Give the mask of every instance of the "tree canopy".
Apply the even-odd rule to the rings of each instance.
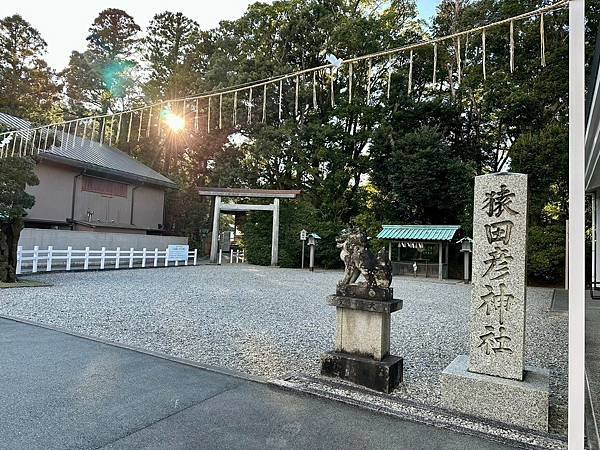
[[[434,68],[432,47],[415,50],[409,81],[408,52],[384,62],[353,64],[352,95],[350,99],[348,71],[335,74],[336,98],[333,107],[327,89],[317,89],[315,106],[309,82],[301,85],[296,112],[293,82],[283,81],[282,118],[279,122],[278,91],[267,90],[266,122],[224,119],[222,129],[207,130],[207,105],[198,105],[199,126],[185,132],[143,137],[138,143],[117,142],[121,149],[177,181],[182,189],[168,195],[166,224],[169,232],[187,234],[196,242],[209,227],[210,207],[195,191],[200,186],[303,189],[302,199],[283,206],[282,217],[308,224],[323,237],[322,246],[333,246],[336,233],[350,224],[359,224],[375,233],[382,223],[460,224],[469,233],[472,211],[473,176],[505,169],[530,173],[532,206],[529,220],[537,233],[531,261],[543,261],[544,237],[555,240],[567,216],[568,54],[565,9],[544,15],[545,54],[542,62],[539,16],[515,23],[514,70],[509,67],[509,25],[487,32],[484,75],[481,32],[437,46],[436,84],[432,82]],[[271,3],[253,3],[240,19],[223,21],[214,29],[202,30],[194,19],[172,11],[158,12],[144,31],[127,12],[113,8],[101,12],[90,27],[86,51],[73,51],[69,65],[55,81],[42,58],[45,43],[40,35],[18,16],[2,19],[0,36],[9,51],[0,54],[0,74],[20,95],[0,95],[0,109],[33,117],[60,105],[65,116],[110,112],[253,81],[320,65],[331,55],[345,59],[449,34],[523,13],[547,4],[540,0],[442,0],[430,26],[418,18],[415,0],[370,1],[366,0],[278,0]],[[600,6],[588,1],[588,49],[593,46],[600,16]],[[38,102],[25,99],[34,98],[26,78],[34,75],[48,81]],[[258,212],[246,221],[247,235],[257,237],[263,218]],[[329,72],[319,72],[315,80],[320,87],[330,85]],[[17,44],[12,44],[15,26],[28,30]],[[60,82],[65,86],[62,102],[54,100]],[[245,99],[238,100],[238,116],[246,115]],[[323,264],[332,265],[336,255],[325,252]],[[223,106],[229,115],[234,104],[226,97]],[[547,270],[535,272],[547,278],[558,275]],[[386,84],[388,64],[392,65],[389,90]],[[289,239],[295,239],[295,225],[290,228]],[[16,67],[22,76],[10,78]]]

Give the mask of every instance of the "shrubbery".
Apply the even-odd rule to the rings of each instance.
[[[316,233],[322,238],[318,243],[315,256],[315,263],[317,267],[331,268],[340,267],[339,251],[336,247],[336,238],[344,227],[344,224],[319,220],[318,211],[308,204],[301,201],[291,202],[283,202],[280,211],[279,260],[280,267],[300,267],[301,259],[302,243],[299,239],[301,229]],[[254,212],[249,214],[243,228],[244,234],[244,245],[247,251],[249,263],[261,265],[269,265],[271,260],[271,248],[272,214],[265,212]],[[308,246],[305,248],[305,265],[308,266]]]
[[[529,281],[532,282],[556,285],[563,283],[565,272],[565,225],[553,224],[555,225],[537,226],[532,226],[529,228],[528,241],[528,255],[527,268]]]

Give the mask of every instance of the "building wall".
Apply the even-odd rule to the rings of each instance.
[[[38,164],[34,170],[39,179],[40,183],[36,186],[28,186],[26,191],[35,196],[35,204],[29,212],[27,219],[51,221],[56,222],[64,222],[71,217],[71,208],[74,178],[79,172],[74,169],[54,165],[44,164]]]
[[[36,245],[43,249],[52,246],[57,249],[66,249],[69,245],[75,249],[83,249],[88,246],[92,250],[98,250],[105,246],[108,249],[114,249],[119,246],[124,249],[128,249],[132,247],[136,249],[153,249],[155,248],[164,249],[170,244],[188,244],[188,238],[177,236],[166,236],[135,234],[113,233],[46,229],[26,228],[22,232],[18,243],[25,249],[31,249]]]
[[[137,227],[157,229],[159,224],[163,226],[164,190],[153,187],[144,185],[136,188],[133,194],[134,198],[133,217],[133,224]]]
[[[105,223],[113,226],[120,225],[134,226],[141,229],[149,229],[158,230],[163,223],[164,197],[164,189],[147,185],[137,186],[120,182],[120,184],[127,184],[122,196],[90,191],[86,180],[91,178],[87,175],[81,175],[80,171],[64,166],[43,162],[36,166],[35,171],[40,181],[39,185],[26,188],[28,192],[36,197],[36,203],[29,213],[27,219],[35,221],[60,222],[64,223],[72,218],[77,221],[91,222],[99,224]],[[100,179],[116,183],[108,178]]]
[[[127,197],[102,194],[83,190],[84,180],[85,176],[77,178],[75,201],[75,210],[74,219],[81,221],[99,222],[115,224],[130,224],[131,214],[131,195],[132,185],[127,185]],[[90,221],[88,218],[88,212],[92,213]]]

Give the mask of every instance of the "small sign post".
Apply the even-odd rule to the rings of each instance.
[[[302,242],[302,251],[301,268],[304,269],[305,253],[305,244],[307,237],[307,230],[303,229],[302,229],[300,233],[300,239]]]
[[[167,254],[167,261],[173,261],[178,262],[183,261],[183,262],[187,261],[189,252],[189,245],[168,245]]]

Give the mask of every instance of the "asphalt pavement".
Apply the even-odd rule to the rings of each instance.
[[[292,392],[240,375],[207,369],[177,361],[25,323],[0,318],[0,449],[150,448],[155,449],[203,448],[216,449],[279,449],[283,448],[316,449],[358,448],[363,449],[506,449],[510,447],[475,436],[465,435],[376,413],[336,402]]]

